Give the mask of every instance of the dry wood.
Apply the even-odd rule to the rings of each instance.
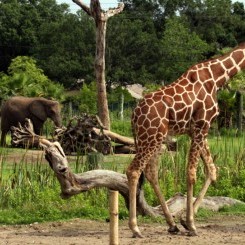
[[[60,143],[66,155],[67,154],[75,153],[79,152],[81,154],[87,154],[93,152],[97,152],[101,153],[105,155],[113,153],[118,154],[122,154],[135,153],[134,141],[131,137],[126,137],[106,129],[100,120],[98,116],[94,115],[89,115],[85,113],[78,116],[76,116],[70,119],[66,127],[57,128],[55,129],[54,138]],[[18,129],[15,130],[15,135],[12,134],[12,138],[15,137],[15,140],[11,141],[11,144],[16,147],[38,147],[38,142],[35,143],[28,139],[24,140],[24,134],[22,131],[21,134],[22,140],[16,140],[19,136],[18,135],[22,129],[21,125],[19,125]],[[168,140],[164,142],[167,146],[168,150],[176,150],[176,142],[170,139],[166,139]],[[162,145],[163,149],[167,149],[165,145]]]
[[[104,130],[105,130],[103,125],[98,117],[94,115],[82,114],[80,117],[76,116],[70,119],[68,123],[67,127],[59,128],[55,130],[55,137],[60,143],[65,153],[69,154],[73,152],[79,152],[85,154],[91,152],[99,152],[104,154],[104,155],[108,154],[112,152],[111,140],[108,135],[104,134]]]
[[[109,190],[109,203],[110,221],[110,245],[117,245],[119,244],[118,233],[119,226],[118,225],[118,218],[119,220],[118,213],[118,191]]]
[[[39,145],[39,140],[41,137],[34,134],[33,124],[31,123],[30,119],[26,119],[26,121],[24,125],[22,126],[19,122],[18,127],[11,126],[11,145],[13,146],[32,147],[38,147]]]
[[[103,130],[103,133],[109,137],[113,142],[125,145],[134,145],[134,140],[131,138],[123,136],[111,131],[107,130]],[[98,134],[100,133],[100,129],[94,127],[93,130],[94,132]]]
[[[104,154],[104,155],[112,153],[112,151],[117,154],[123,153],[126,154],[131,153],[135,153],[134,141],[131,137],[126,137],[106,129],[98,117],[94,115],[89,115],[84,113],[79,116],[75,116],[69,120],[67,127],[58,128],[55,130],[55,134],[56,140],[60,142],[63,149],[66,154],[69,154],[73,152],[87,153],[92,152],[99,152]],[[163,142],[163,149],[166,149],[166,144],[168,150],[176,150],[176,141],[174,141],[170,138],[167,138],[166,142]],[[115,145],[112,148],[112,143]]]
[[[104,155],[112,153],[112,150],[115,153],[131,153],[135,152],[134,145],[134,141],[132,138],[126,137],[105,129],[104,125],[103,125],[98,117],[94,115],[83,114],[82,113],[80,117],[76,116],[70,119],[68,123],[67,127],[57,128],[55,131],[55,137],[57,141],[59,141],[66,154],[69,154],[73,152],[87,153],[92,152],[99,152],[104,154]],[[112,142],[117,144],[112,149]]]

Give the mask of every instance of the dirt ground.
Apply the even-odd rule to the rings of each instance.
[[[119,229],[119,244],[124,245],[132,245],[149,244],[153,245],[158,244],[196,245],[209,244],[215,245],[220,244],[245,244],[245,215],[240,216],[215,216],[205,221],[198,221],[196,223],[199,235],[194,237],[187,237],[184,230],[181,226],[181,233],[177,235],[171,235],[167,233],[167,226],[154,223],[152,224],[147,223],[139,224],[144,237],[140,239],[132,238],[131,233],[127,225],[127,221],[120,222]],[[109,223],[87,220],[76,219],[64,222],[55,222],[38,224],[6,226],[0,225],[0,244],[9,244],[13,245],[26,244],[45,244],[56,245],[60,244],[69,245],[92,245],[99,244],[103,245],[109,244]]]

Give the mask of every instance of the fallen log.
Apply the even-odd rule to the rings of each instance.
[[[230,206],[238,204],[245,204],[244,202],[231,198],[227,197],[217,196],[208,197],[208,196],[203,199],[203,200],[200,206],[200,208],[201,208],[213,211],[218,211],[222,208],[226,206]],[[180,193],[177,193],[166,202],[172,215],[176,217],[179,217],[183,212],[186,208],[187,196]],[[161,206],[158,206],[154,208],[156,212],[161,214],[162,210]],[[195,196],[193,201],[195,201]]]
[[[63,149],[66,154],[70,154],[74,152],[79,152],[85,154],[91,152],[99,152],[105,155],[112,153],[135,153],[134,144],[134,140],[131,138],[117,134],[105,128],[96,115],[81,114],[80,116],[76,116],[70,119],[66,127],[56,128],[54,136],[56,140],[60,143]],[[113,142],[115,146],[111,147]],[[119,147],[122,146],[123,148]]]
[[[134,140],[133,138],[123,136],[109,130],[104,129],[103,132],[103,134],[110,138],[112,142],[119,144],[114,147],[114,152],[115,154],[126,153],[124,154],[131,153],[135,153]],[[163,142],[162,149],[166,149],[170,151],[176,151],[177,144],[176,141],[169,136],[168,136],[166,140]],[[93,130],[95,133],[99,134],[100,130],[100,129],[94,127]]]
[[[96,188],[106,188],[118,191],[124,198],[127,208],[129,203],[129,196],[128,181],[126,175],[116,172],[108,170],[94,170],[78,174],[74,174],[69,167],[66,156],[62,148],[58,142],[51,142],[39,136],[34,134],[32,130],[31,121],[27,119],[27,123],[23,126],[19,125],[19,128],[13,127],[11,129],[13,136],[13,141],[16,143],[21,143],[32,142],[35,144],[39,144],[45,151],[45,158],[49,163],[50,166],[53,170],[60,184],[61,190],[61,197],[65,199],[69,198],[74,195]],[[137,189],[137,213],[142,215],[155,216],[163,216],[162,210],[160,206],[156,207],[151,207],[147,202],[145,198],[143,189]],[[228,206],[240,203],[244,204],[243,202],[233,199],[225,197],[205,197],[201,206],[201,207],[217,211],[224,206]],[[179,216],[186,207],[186,196],[181,194],[177,194],[166,202],[171,212],[174,216]],[[140,181],[144,181],[141,178]]]
[[[119,144],[128,145],[134,145],[134,140],[131,138],[123,136],[108,130],[104,129],[103,132],[106,135],[114,142]],[[94,127],[93,130],[95,132],[98,134],[100,133],[100,129]]]

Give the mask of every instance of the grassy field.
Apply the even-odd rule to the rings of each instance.
[[[42,154],[34,159],[27,158],[28,150],[7,148],[0,148],[0,223],[7,224],[29,223],[67,219],[78,217],[93,219],[106,219],[108,216],[108,193],[106,189],[95,189],[86,193],[80,194],[67,200],[62,200],[59,195],[60,191],[59,184],[50,167],[46,164]],[[209,188],[208,195],[214,196],[227,196],[245,201],[245,134],[235,136],[232,132],[223,136],[212,136],[209,140],[212,153],[216,158],[215,162],[219,169],[218,174],[218,181]],[[189,138],[182,136],[178,138],[178,150],[175,154],[167,152],[162,155],[160,161],[159,172],[160,184],[167,199],[177,192],[186,193],[185,175],[187,154],[189,145]],[[104,156],[100,166],[104,169],[109,169],[120,172],[124,172],[129,163],[132,161],[133,155],[110,155]],[[87,163],[85,155],[70,158],[69,163],[74,172],[84,172],[87,168]],[[149,203],[154,206],[158,204],[154,194],[148,183],[145,183],[145,195]],[[198,192],[204,179],[204,171],[202,162],[200,161],[198,172],[198,180],[194,191]],[[128,212],[125,206],[124,201],[120,196],[120,218],[128,218]],[[232,209],[224,209],[223,212],[245,212],[245,206],[241,205]],[[199,215],[204,215],[201,211]]]

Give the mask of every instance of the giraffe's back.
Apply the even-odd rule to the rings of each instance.
[[[184,76],[183,76],[174,83],[164,87],[157,91],[147,94],[141,101],[136,108],[133,114],[133,125],[136,125],[136,131],[140,131],[153,130],[167,123],[168,127],[168,134],[172,135],[189,133],[190,128],[198,121],[201,123],[209,122],[217,115],[218,109],[216,98],[216,90],[212,89],[211,81],[208,80],[204,83],[200,81],[191,81]],[[206,87],[211,88],[207,93]],[[194,75],[189,73],[188,73],[188,75]]]

